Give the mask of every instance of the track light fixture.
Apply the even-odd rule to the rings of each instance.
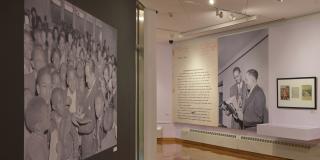
[[[216,12],[216,16],[217,16],[221,18],[223,18],[223,11],[220,11],[217,7]]]

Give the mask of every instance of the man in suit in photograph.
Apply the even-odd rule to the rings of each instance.
[[[233,77],[236,83],[230,87],[230,98],[235,97],[237,103],[237,107],[238,106],[236,110],[238,113],[241,112],[242,112],[243,105],[247,94],[247,88],[245,83],[242,78],[242,73],[240,68],[239,67],[235,67],[233,70]],[[243,127],[241,123],[238,118],[233,116],[232,120],[231,121],[231,128],[236,129],[242,129]]]
[[[262,89],[257,83],[258,76],[258,72],[254,69],[251,69],[247,71],[246,76],[246,82],[248,90],[248,94],[243,107],[243,121],[244,129],[249,130],[256,130],[257,124],[267,123],[268,121],[268,111],[266,107],[266,97],[263,90]]]

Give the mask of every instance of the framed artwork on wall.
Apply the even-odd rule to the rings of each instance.
[[[284,108],[303,109],[316,109],[317,107],[317,78],[315,77],[298,77],[296,78],[278,78],[277,81],[277,107],[280,108]]]

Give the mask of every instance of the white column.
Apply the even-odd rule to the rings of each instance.
[[[156,142],[157,144],[156,137],[156,110],[157,112],[156,105],[156,53],[155,49],[156,41],[156,15],[155,11],[145,9],[144,16],[144,160],[152,160],[156,159]]]

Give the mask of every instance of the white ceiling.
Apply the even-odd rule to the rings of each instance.
[[[223,19],[216,17],[215,7],[235,12],[242,13],[253,16],[258,16],[258,20],[220,29],[210,33],[214,33],[255,25],[282,19],[286,19],[309,14],[320,12],[320,0],[286,0],[282,3],[277,0],[215,0],[216,2],[214,6],[208,5],[208,0],[139,0],[148,8],[158,10],[157,19],[157,26],[158,30],[157,35],[157,40],[160,42],[167,41],[172,38],[178,40],[178,34],[182,32],[187,32],[191,30],[207,27],[231,21],[228,15],[230,13],[226,13]],[[171,18],[168,13],[173,13]]]

